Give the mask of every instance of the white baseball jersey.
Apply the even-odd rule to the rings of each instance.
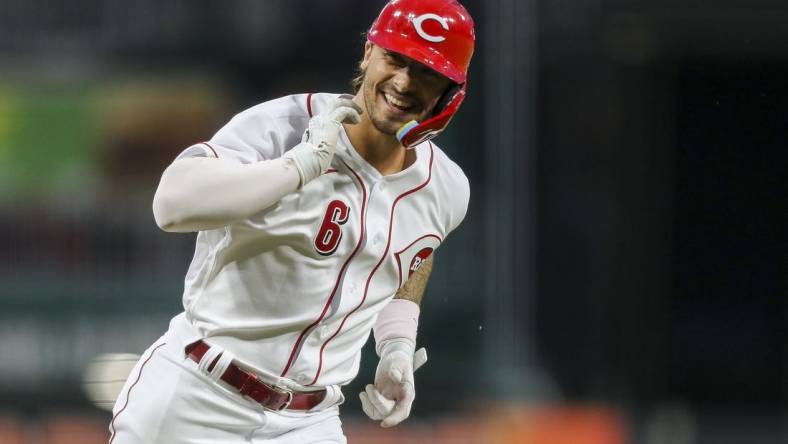
[[[355,151],[343,129],[330,170],[255,216],[223,228],[198,233],[195,254],[186,277],[183,301],[186,317],[207,341],[231,351],[242,364],[300,390],[347,383],[356,376],[359,366],[361,351],[379,312],[418,267],[465,217],[469,196],[469,184],[461,169],[430,141],[416,147],[417,160],[405,170],[384,177]],[[257,105],[237,115],[209,141],[189,147],[178,157],[203,156],[235,159],[245,164],[276,158],[299,143],[312,115],[322,112],[337,95],[321,93],[288,96]],[[260,177],[260,186],[265,186],[265,177]]]

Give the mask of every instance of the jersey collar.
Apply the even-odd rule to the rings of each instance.
[[[355,169],[365,177],[365,179],[373,183],[381,181],[404,188],[409,188],[422,182],[429,176],[429,167],[432,151],[428,141],[418,145],[414,148],[416,155],[416,160],[410,165],[402,171],[393,174],[382,176],[380,172],[365,160],[356,150],[350,141],[343,126],[340,132],[340,138],[337,148],[336,154],[349,165]]]

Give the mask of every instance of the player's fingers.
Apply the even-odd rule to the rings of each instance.
[[[350,123],[355,124],[360,122],[360,113],[356,108],[348,106],[340,106],[331,112],[330,117],[333,121],[340,123]]]
[[[410,384],[404,384],[404,398],[397,402],[390,414],[385,417],[381,423],[381,427],[391,427],[397,425],[409,416],[413,402],[415,398],[415,388]]]
[[[383,418],[381,425],[382,427],[386,428],[398,425],[400,423],[408,417],[410,413],[412,402],[405,402],[404,400],[397,403],[397,404],[389,415]]]
[[[371,413],[370,417],[375,420],[381,420],[390,414],[394,407],[395,401],[387,399],[380,394],[372,385],[368,385],[364,393],[364,397],[368,405],[369,414]]]
[[[380,420],[384,417],[372,404],[369,400],[367,395],[365,392],[361,392],[359,395],[362,405],[362,409],[369,418],[373,420]]]
[[[331,119],[337,122],[343,122],[347,119],[349,123],[358,123],[360,120],[360,116],[363,112],[362,108],[353,101],[353,96],[342,94],[330,104],[330,108],[328,113]],[[348,110],[356,111],[354,113]]]
[[[382,391],[378,390],[375,386],[370,384],[366,388],[366,393],[369,399],[373,404],[381,413],[388,414],[393,408],[397,400],[391,397],[387,397]]]
[[[363,110],[361,106],[358,104],[351,98],[352,99],[342,99],[340,103],[344,106],[350,107],[354,109],[361,114],[363,114]]]
[[[355,109],[359,114],[363,114],[362,107],[357,104],[353,99],[353,96],[347,94],[343,94],[338,97],[333,104],[333,109],[341,106],[345,107],[349,107]]]
[[[381,419],[389,414],[393,409],[396,403],[395,400],[385,397],[374,385],[368,384],[365,389],[366,397],[372,405],[381,415],[379,419]]]
[[[371,419],[376,420],[380,420],[383,416],[372,404],[369,400],[367,394],[364,392],[360,392],[359,396],[362,403],[362,409],[367,416]]]
[[[388,370],[388,375],[391,380],[397,384],[401,383],[403,379],[404,370],[397,366],[393,366]]]

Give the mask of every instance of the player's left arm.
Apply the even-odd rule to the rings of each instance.
[[[433,262],[433,255],[430,255],[410,277],[405,283],[397,292],[394,299],[402,299],[410,301],[420,306],[432,270]]]
[[[414,359],[418,321],[421,303],[433,265],[431,255],[410,277],[381,312],[373,329],[376,342],[376,351],[380,358],[376,373],[374,384],[368,384],[360,396],[364,412],[373,420],[380,420],[383,427],[390,427],[398,424],[408,417],[415,397],[415,385],[413,372],[426,360],[426,351],[421,350]]]

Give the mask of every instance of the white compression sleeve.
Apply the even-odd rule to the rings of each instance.
[[[157,223],[163,230],[173,232],[186,232],[212,229],[222,227],[246,218],[273,205],[286,195],[297,190],[300,184],[299,173],[291,158],[281,158],[249,164],[242,164],[231,160],[195,157],[175,160],[164,172],[153,201],[153,212]]]

